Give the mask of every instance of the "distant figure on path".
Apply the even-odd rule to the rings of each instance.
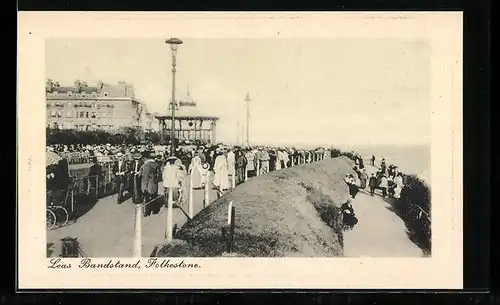
[[[374,192],[376,187],[377,187],[377,179],[373,173],[372,173],[369,179],[368,185],[369,183],[370,192],[371,196],[374,196]]]
[[[375,166],[375,157],[376,156],[372,155],[371,160],[371,166]]]
[[[384,158],[382,158],[381,164],[380,168],[382,172],[382,174],[385,174],[386,172],[386,163]]]
[[[360,157],[358,157],[359,161],[359,167],[360,169],[364,169],[365,166],[364,165],[363,159]]]
[[[368,176],[367,171],[366,173],[366,169],[363,169],[362,173],[361,171],[360,180],[360,187],[361,189],[365,189],[367,184]]]

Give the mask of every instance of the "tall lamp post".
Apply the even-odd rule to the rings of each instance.
[[[171,130],[171,138],[170,136],[171,144],[171,156],[173,156],[175,151],[174,138],[175,140],[175,112],[176,108],[175,91],[175,85],[176,63],[176,58],[177,54],[178,46],[184,42],[177,38],[171,38],[165,41],[165,43],[169,44],[171,49],[172,55],[172,96],[170,104],[171,110],[172,123]]]
[[[249,104],[251,100],[251,99],[248,92],[245,99],[245,101],[247,105],[246,112],[247,112],[246,115],[247,116],[246,119],[246,141],[248,146],[250,146],[249,135],[249,121],[250,117],[249,110]]]

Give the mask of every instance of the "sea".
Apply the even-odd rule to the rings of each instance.
[[[431,149],[430,145],[371,145],[369,146],[353,146],[345,149],[339,148],[342,150],[353,150],[357,152],[366,160],[369,160],[373,154],[376,159],[374,164],[379,165],[382,158],[385,158],[387,165],[392,164],[397,165],[401,172],[408,174],[415,174],[422,179],[429,183],[430,183],[431,153]]]
[[[322,147],[328,148],[333,147],[345,152],[348,151],[354,151],[361,155],[365,162],[369,161],[372,155],[376,157],[375,164],[380,165],[382,158],[385,158],[387,165],[394,164],[398,167],[400,171],[406,174],[414,174],[425,181],[430,185],[431,159],[431,148],[430,144],[398,145],[354,145],[350,146],[330,144],[325,143],[314,145],[308,144],[306,145],[298,143],[292,143],[283,146],[288,147],[299,147],[311,149]]]

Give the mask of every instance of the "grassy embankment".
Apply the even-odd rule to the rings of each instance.
[[[341,157],[286,169],[251,179],[233,190],[203,210],[177,232],[174,242],[161,248],[155,256],[175,257],[180,256],[189,257],[212,256],[220,256],[227,250],[227,221],[228,205],[231,200],[235,209],[234,251],[238,256],[255,257],[281,257],[288,256],[315,257],[319,256],[330,257],[343,256],[343,239],[340,221],[340,205],[348,199],[348,189],[343,179],[346,173],[352,173],[352,161],[345,157]]]

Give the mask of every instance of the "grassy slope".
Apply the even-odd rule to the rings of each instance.
[[[231,200],[236,210],[235,221],[234,251],[242,256],[265,257],[300,256],[304,257],[327,256],[342,256],[342,233],[338,219],[340,205],[348,199],[348,190],[343,180],[346,173],[352,173],[352,162],[344,157],[319,162],[282,170],[251,179],[213,203],[184,225],[177,234],[175,242],[160,249],[156,256],[219,256],[226,250],[227,244],[223,231],[227,229],[227,217],[228,205]]]

